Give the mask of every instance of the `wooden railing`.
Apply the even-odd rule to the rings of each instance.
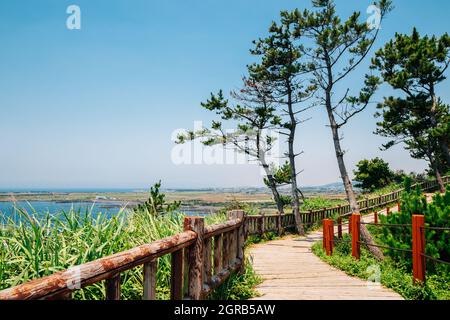
[[[71,299],[73,292],[100,282],[105,283],[106,300],[119,300],[121,296],[121,273],[142,266],[143,278],[142,300],[156,300],[156,273],[158,266],[158,258],[171,254],[171,299],[176,300],[186,299],[197,300],[205,298],[234,272],[242,270],[244,263],[244,247],[247,235],[263,234],[269,232],[282,232],[286,229],[295,227],[295,220],[293,214],[284,214],[245,216],[244,211],[229,211],[227,223],[205,226],[203,217],[186,217],[184,223],[184,232],[144,245],[59,272],[0,292],[0,300],[59,299]],[[319,224],[325,219],[338,215],[342,217],[351,214],[350,205],[300,213],[305,225]],[[362,212],[397,202],[402,190],[377,197],[358,201]],[[428,181],[420,184],[423,190],[429,190],[437,187],[436,181]],[[450,181],[448,176],[443,180],[447,185]]]
[[[411,224],[379,224],[377,219],[378,213],[374,211],[375,217],[374,222],[364,222],[361,218],[361,214],[352,214],[348,230],[351,237],[351,241],[346,240],[351,243],[351,254],[358,261],[361,256],[361,246],[372,247],[377,247],[380,249],[399,252],[411,255],[414,284],[423,284],[426,280],[426,273],[427,261],[450,266],[450,261],[445,261],[427,254],[426,249],[427,245],[425,232],[446,232],[450,231],[450,227],[436,226],[425,225],[425,216],[420,214],[412,215],[411,220]],[[374,227],[379,227],[384,229],[393,228],[397,229],[402,228],[405,230],[410,229],[411,231],[404,234],[411,233],[411,242],[412,246],[408,248],[403,247],[401,248],[364,242],[361,241],[360,225],[370,225]],[[333,254],[335,243],[344,243],[342,232],[342,224],[338,224],[338,234],[336,238],[333,224],[336,222],[331,219],[324,219],[323,224],[323,248],[327,256],[332,256]],[[389,215],[389,211],[385,214]]]
[[[284,215],[274,214],[268,215],[253,215],[247,217],[248,231],[250,235],[263,234],[269,232],[277,232],[281,233],[285,229],[295,227],[295,219],[293,214],[286,214]],[[318,225],[322,224],[323,220],[338,216],[343,217],[349,217],[353,214],[350,205],[340,205],[335,207],[312,210],[308,212],[300,212],[302,223],[306,226]],[[369,212],[377,208],[385,207],[398,202],[404,189],[401,189],[391,193],[358,201],[361,213]],[[419,185],[423,191],[433,190],[439,187],[438,182],[434,180],[419,183],[412,186],[413,188]],[[442,178],[445,185],[450,183],[450,175]]]
[[[15,287],[0,291],[0,300],[61,299],[71,299],[73,292],[82,288],[104,281],[107,300],[119,300],[121,296],[121,273],[137,267],[143,267],[143,285],[142,300],[156,300],[156,273],[158,266],[158,258],[171,253],[171,299],[176,300],[186,299],[196,300],[203,299],[228,278],[230,274],[243,268],[244,258],[245,230],[245,217],[243,211],[233,211],[228,214],[230,220],[222,224],[208,226],[204,226],[204,218],[198,217],[186,217],[184,223],[184,232],[144,245],[59,272]]]

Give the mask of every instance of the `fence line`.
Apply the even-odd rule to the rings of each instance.
[[[323,224],[323,248],[328,256],[333,255],[334,242],[351,242],[352,250],[352,256],[359,261],[361,252],[361,245],[376,247],[411,254],[413,266],[413,278],[415,284],[423,284],[426,280],[426,261],[428,260],[450,266],[450,262],[435,258],[426,254],[426,241],[425,234],[426,230],[441,230],[448,231],[450,228],[444,227],[425,227],[425,215],[412,215],[412,224],[389,224],[367,223],[361,222],[361,214],[353,214],[351,218],[352,227],[350,232],[351,236],[351,241],[344,241],[341,234],[335,240],[334,223],[333,219],[324,219]],[[412,240],[412,249],[407,249],[366,243],[361,241],[360,236],[360,226],[362,224],[375,226],[385,228],[411,228]]]
[[[268,232],[279,232],[281,230],[295,227],[295,220],[294,215],[291,213],[281,215],[277,214],[263,215],[256,215],[248,216],[247,220],[249,225],[249,234],[262,234]],[[350,218],[353,212],[352,211],[350,205],[338,205],[337,207],[325,208],[317,210],[311,210],[308,212],[301,212],[300,215],[302,223],[306,226],[321,224],[324,219],[328,219],[337,216],[341,218]],[[387,206],[398,202],[404,189],[400,189],[391,193],[358,201],[361,213],[366,213],[378,208]],[[423,191],[435,189],[439,186],[437,180],[427,181],[411,185],[413,187],[420,186]],[[444,184],[450,184],[450,176],[443,177]]]

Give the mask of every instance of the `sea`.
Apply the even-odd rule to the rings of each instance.
[[[83,214],[87,212],[95,216],[101,213],[105,214],[109,217],[115,215],[128,207],[125,205],[121,206],[117,204],[117,202],[112,203],[104,202],[99,203],[87,202],[76,202],[72,203],[64,202],[42,201],[33,201],[27,202],[21,201],[19,202],[0,202],[0,211],[3,215],[8,216],[16,214],[20,211],[25,211],[32,215],[43,216],[47,214],[54,215],[63,212],[68,212],[73,209],[75,212],[79,212]]]
[[[14,216],[20,216],[20,213],[25,211],[29,214],[36,217],[42,217],[48,214],[54,215],[73,210],[82,214],[88,213],[95,217],[101,214],[111,217],[116,215],[121,211],[131,210],[133,206],[125,202],[112,201],[110,202],[104,200],[97,202],[87,202],[41,201],[0,202],[0,217],[4,218]],[[106,193],[144,192],[146,190],[140,189],[95,189],[54,189],[50,190],[24,189],[4,190],[0,189],[0,193],[87,193],[99,195]],[[183,214],[195,216],[203,216],[209,213],[188,209],[186,210],[181,210]]]

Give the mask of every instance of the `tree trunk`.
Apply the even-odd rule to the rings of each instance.
[[[265,151],[261,149],[260,138],[260,132],[258,132],[256,143],[257,145],[257,152],[258,158],[265,172],[268,182],[268,186],[272,192],[278,211],[280,215],[284,214],[284,206],[277,188],[277,185],[273,176],[273,174],[270,169],[270,167],[266,160],[266,156]]]
[[[326,106],[332,132],[336,156],[341,176],[344,186],[345,190],[351,209],[352,213],[360,213],[360,209],[358,205],[355,193],[345,165],[344,158],[344,154],[341,147],[339,135],[339,128],[335,120],[331,104],[331,95],[330,91],[326,91]],[[369,244],[368,249],[378,260],[383,260],[384,256],[380,249],[376,247],[374,247],[375,243],[370,233],[367,229],[366,226],[361,224],[360,228],[361,232],[361,236],[364,241]]]
[[[437,162],[440,161],[432,157],[430,157],[430,161],[434,172],[438,183],[439,187],[441,193],[445,193],[446,190],[445,185],[443,181],[441,171],[441,167],[439,163]]]
[[[298,191],[299,189],[297,183],[297,173],[295,161],[295,153],[294,144],[297,122],[293,109],[292,97],[292,93],[289,83],[288,86],[288,108],[290,120],[290,124],[288,142],[288,154],[291,172],[291,183],[292,203],[296,226],[297,231],[299,235],[305,235],[305,232],[302,219],[300,213],[300,200]]]
[[[274,179],[269,167],[265,162],[265,160],[261,160],[263,168],[264,168],[268,182],[268,186],[272,193],[277,207],[278,212],[280,215],[284,214],[284,207]]]

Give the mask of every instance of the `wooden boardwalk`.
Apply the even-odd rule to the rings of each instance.
[[[329,265],[312,253],[311,248],[314,243],[322,240],[322,230],[310,233],[305,237],[291,237],[253,246],[250,251],[256,273],[263,278],[263,283],[258,286],[257,291],[262,295],[254,300],[365,300],[401,300],[402,296],[377,284],[346,275],[345,273]],[[362,218],[363,221],[369,222],[373,220],[373,215]],[[343,232],[347,232],[347,227],[343,227]],[[390,210],[395,213],[396,208]]]

